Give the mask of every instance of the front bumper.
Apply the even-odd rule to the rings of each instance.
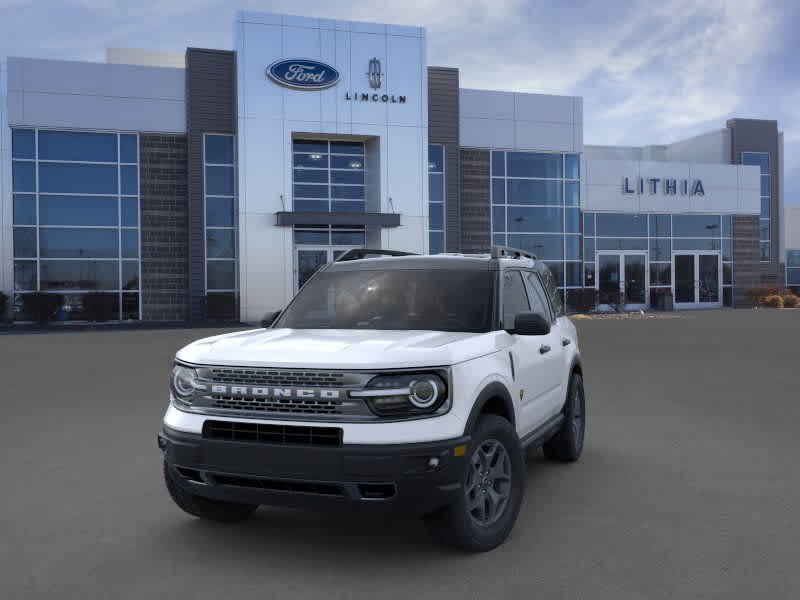
[[[202,434],[181,432],[165,426],[159,436],[159,447],[164,451],[164,459],[176,483],[193,494],[213,499],[255,504],[323,509],[344,508],[415,515],[425,515],[454,501],[461,492],[464,463],[468,454],[461,447],[469,444],[469,436],[435,442],[383,445],[345,444],[335,447],[288,445],[203,438]]]

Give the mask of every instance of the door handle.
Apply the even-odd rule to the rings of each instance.
[[[546,345],[541,345],[539,350],[540,354],[545,354],[551,350],[550,346]]]
[[[571,341],[570,339],[566,338],[562,338],[562,346],[566,347],[566,346],[570,345]]]

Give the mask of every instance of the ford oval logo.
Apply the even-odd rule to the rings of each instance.
[[[308,90],[315,90],[328,88],[337,84],[340,78],[339,71],[327,64],[317,61],[305,59],[287,59],[274,62],[267,68],[267,75],[274,81],[279,84],[290,88]]]

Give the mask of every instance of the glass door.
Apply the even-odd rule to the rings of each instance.
[[[721,269],[720,262],[721,258],[719,252],[687,252],[673,254],[673,287],[675,308],[715,308],[722,306],[721,287]]]
[[[648,266],[646,253],[625,251],[623,252],[598,252],[596,269],[597,277],[598,301],[600,310],[608,310],[619,306],[624,310],[640,310],[647,307]]]

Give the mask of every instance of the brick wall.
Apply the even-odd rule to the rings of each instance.
[[[185,135],[150,134],[140,134],[140,169],[142,304],[143,321],[183,321],[188,319],[188,239],[187,142]]]
[[[747,294],[748,289],[761,285],[760,276],[761,269],[759,261],[760,256],[759,241],[759,218],[755,216],[734,216],[732,224],[733,228],[732,236],[733,254],[733,299],[735,307],[740,308],[752,306]]]
[[[461,183],[460,187],[461,205],[461,247],[463,252],[487,252],[491,246],[491,234],[490,163],[490,152],[486,150],[462,149],[460,155],[460,167]]]

